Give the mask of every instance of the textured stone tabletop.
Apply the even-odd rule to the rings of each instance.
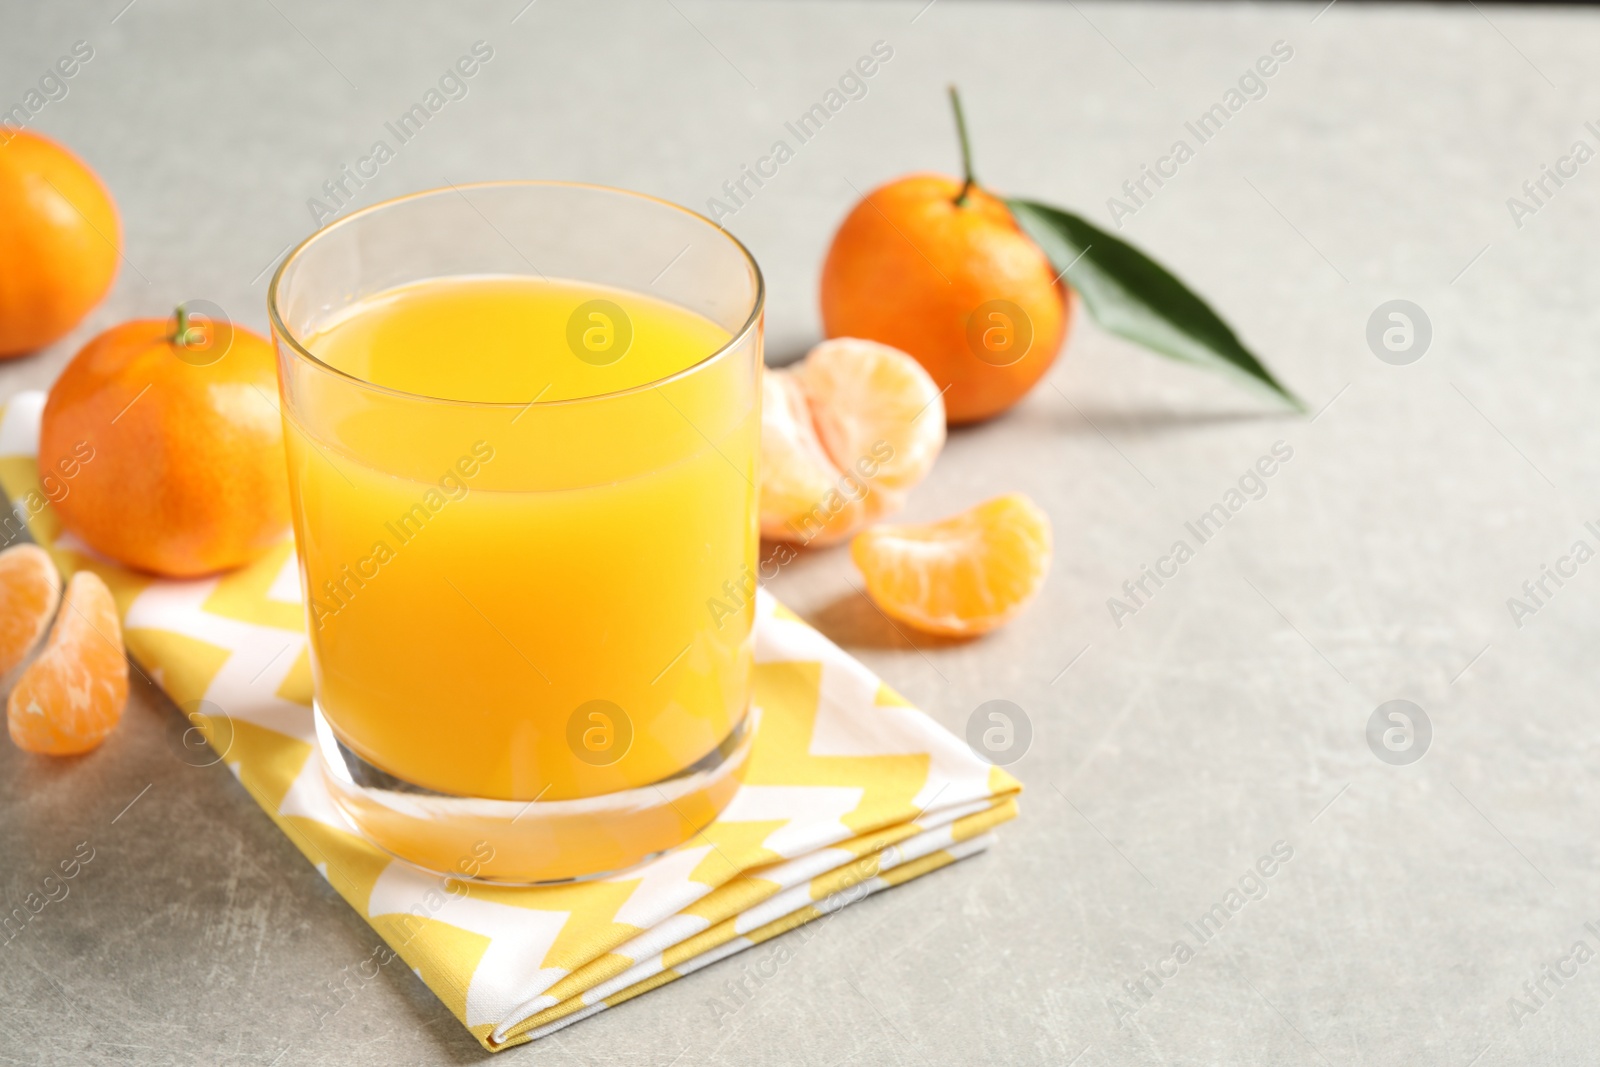
[[[634,187],[703,210],[879,41],[893,51],[874,77],[725,221],[755,252],[770,282],[769,359],[790,359],[818,338],[815,281],[829,235],[862,190],[910,170],[958,166],[943,86],[962,85],[982,177],[995,187],[1075,207],[1156,254],[1208,296],[1316,413],[1294,418],[1223,380],[1146,355],[1082,322],[1046,382],[1006,417],[957,433],[907,513],[936,518],[1006,489],[1029,492],[1053,517],[1057,558],[1043,598],[1011,626],[979,642],[907,641],[860,596],[846,552],[805,553],[769,583],[780,597],[957,734],[983,701],[1013,700],[1031,720],[1022,814],[989,853],[846,910],[774,971],[758,948],[503,1058],[507,1063],[668,1064],[1593,1064],[1600,1041],[1600,735],[1593,695],[1600,624],[1600,367],[1595,234],[1600,232],[1600,17],[1581,7],[889,3],[528,2],[343,5],[103,0],[0,8],[0,111],[19,103],[82,40],[93,53],[28,121],[82,153],[116,193],[126,229],[125,263],[111,297],[62,343],[0,369],[0,392],[46,385],[83,340],[116,321],[204,297],[263,331],[268,270],[327,213],[441,183],[524,176]],[[198,770],[181,760],[181,720],[157,693],[137,690],[121,730],[93,764],[50,764],[0,744],[0,900],[9,911],[84,840],[94,852],[69,889],[0,947],[0,1064],[378,1065],[477,1062],[486,1055],[411,972],[387,966],[331,1017],[317,1007],[380,943],[220,765]],[[480,40],[493,56],[359,187],[341,177]],[[1203,141],[1192,125],[1274,50],[1282,60]],[[1411,302],[1409,351],[1385,349],[1382,336],[1391,300]],[[1374,710],[1410,700],[1410,735],[1385,714],[1368,743]],[[752,994],[720,1021],[712,1002],[741,980]],[[1220,503],[1227,516],[1196,537],[1188,525]]]

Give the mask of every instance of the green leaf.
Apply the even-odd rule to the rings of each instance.
[[[1006,201],[1020,227],[1043,249],[1052,264],[1081,296],[1092,317],[1105,329],[1169,357],[1242,375],[1304,412],[1306,406],[1276,379],[1204,300],[1144,253],[1072,213],[1037,202],[1015,199]]]

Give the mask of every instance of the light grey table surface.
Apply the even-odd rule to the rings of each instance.
[[[957,165],[943,86],[963,86],[984,180],[1074,207],[1109,226],[1107,203],[1280,40],[1294,57],[1122,227],[1208,295],[1319,415],[1293,418],[1222,380],[1148,356],[1082,322],[1047,381],[1006,417],[956,433],[907,515],[935,518],[1005,489],[1029,492],[1054,520],[1056,560],[1042,599],[1001,633],[965,644],[899,636],[859,597],[845,551],[809,552],[770,588],[954,732],[987,699],[1014,700],[1032,719],[1022,814],[990,853],[848,909],[720,1026],[711,1005],[759,949],[505,1056],[505,1061],[598,1064],[1592,1064],[1600,1054],[1600,962],[1576,963],[1574,942],[1600,952],[1600,795],[1593,690],[1600,564],[1587,564],[1519,621],[1506,604],[1600,521],[1600,314],[1595,297],[1600,161],[1586,164],[1519,220],[1506,202],[1580,140],[1600,148],[1599,19],[1584,8],[935,3],[539,3],[347,5],[102,0],[0,8],[0,106],[8,107],[80,39],[95,55],[33,122],[81,152],[115,190],[126,229],[126,262],[111,297],[63,342],[0,369],[0,392],[46,385],[83,340],[112,323],[202,296],[262,330],[266,271],[313,223],[306,203],[479,39],[494,59],[363,191],[360,204],[420,188],[505,176],[621,184],[700,208],[880,39],[894,59],[728,223],[753,249],[770,280],[769,359],[792,358],[817,338],[816,273],[833,228],[863,190],[906,171]],[[423,1064],[477,1062],[486,1056],[418,979],[392,966],[333,1018],[317,1020],[318,996],[379,942],[222,768],[184,765],[178,716],[152,692],[137,692],[118,735],[91,759],[55,765],[0,744],[0,900],[12,907],[84,839],[96,853],[70,890],[0,949],[0,1064]],[[1238,514],[1120,627],[1106,605],[1279,440],[1294,454]],[[1434,734],[1424,758],[1404,767],[1379,761],[1365,738],[1374,708],[1399,697],[1424,707]],[[1368,349],[1368,317],[1396,297],[1424,308],[1433,338],[1420,362],[1390,366]],[[1280,840],[1293,853],[1209,942],[1189,930]],[[1546,965],[1577,973],[1527,993]],[[1162,963],[1179,939],[1194,951],[1181,967]]]

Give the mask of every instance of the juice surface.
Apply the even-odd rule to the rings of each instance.
[[[746,715],[750,671],[759,390],[746,361],[720,357],[681,379],[638,390],[701,362],[729,341],[728,330],[689,310],[640,294],[538,278],[477,277],[430,280],[374,294],[345,309],[302,342],[318,359],[352,376],[414,396],[388,396],[326,374],[285,407],[294,510],[311,620],[312,663],[319,705],[340,738],[366,760],[408,783],[461,796],[554,800],[595,795],[660,782],[712,752]]]
[[[423,396],[449,400],[524,404],[537,397],[544,402],[596,396],[654,382],[693,365],[724,346],[730,335],[717,324],[683,308],[639,294],[558,280],[500,277],[438,279],[399,287],[356,302],[309,338],[308,349],[325,362],[364,381]],[[575,339],[568,334],[574,311],[603,300],[621,307],[629,324],[580,314],[581,331]],[[631,329],[632,338],[622,356],[606,350]],[[602,307],[590,313],[606,316]]]

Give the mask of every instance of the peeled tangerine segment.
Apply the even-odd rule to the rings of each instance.
[[[0,552],[0,676],[7,675],[24,661],[43,637],[60,603],[61,593],[60,575],[48,554],[36,545],[23,543]]]
[[[44,651],[28,666],[10,695],[6,709],[11,739],[24,750],[55,755],[85,753],[98,745],[119,722],[128,694],[128,671],[115,604],[105,583],[90,571],[79,571],[69,580],[62,605]]]
[[[916,361],[901,351],[874,342],[845,338],[822,342],[794,367],[763,372],[761,532],[767,539],[822,545],[837,542],[902,506],[908,491],[928,473],[945,440],[944,410],[939,389]]]
[[[951,517],[933,523],[880,526],[858,535],[852,543],[852,557],[864,577],[870,597],[890,616],[926,632],[955,636],[984,634],[1010,620],[1038,594],[1048,573],[1052,555],[1051,525],[1047,516],[1025,494],[1013,493],[987,501]]]
[[[917,360],[898,349],[876,342],[852,338],[838,338],[816,345],[796,368],[824,448],[842,470],[871,460],[874,484],[884,488],[908,490],[925,478],[943,446],[946,435],[942,392]]]
[[[768,369],[763,372],[760,509],[762,537],[777,540],[798,540],[797,529],[789,529],[789,522],[803,516],[832,489],[838,473],[817,438],[802,391],[793,376],[784,371]]]

